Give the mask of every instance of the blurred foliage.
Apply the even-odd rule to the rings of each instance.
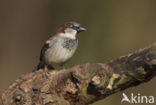
[[[77,0],[79,1],[71,0],[0,0],[0,50],[1,48],[0,55],[0,94],[7,86],[23,73],[31,72],[35,67],[39,61],[40,50],[44,42],[48,37],[50,35],[56,31],[59,26],[65,22],[70,21],[76,21],[80,23],[87,28],[87,32],[81,34],[79,38],[79,45],[78,49],[76,53],[71,60],[71,61],[66,64],[66,67],[70,67],[79,64],[98,62],[106,62],[110,60],[137,50],[137,49],[148,45],[155,41],[156,37],[156,0],[90,0]],[[151,95],[155,96],[156,94],[154,90],[156,86],[153,78],[151,82],[123,91],[127,93],[140,93],[144,95]],[[122,93],[117,93],[117,94],[110,96],[104,100],[98,102],[93,105],[101,105],[108,104],[106,105],[120,104],[121,97]]]

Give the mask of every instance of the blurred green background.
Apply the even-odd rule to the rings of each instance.
[[[122,55],[126,55],[131,52],[144,47],[156,41],[156,0],[0,0],[0,93],[2,93],[9,85],[11,83],[22,74],[25,73],[31,72],[39,62],[39,56],[41,48],[48,36],[55,32],[59,26],[65,22],[72,21],[76,21],[86,28],[87,28],[87,32],[81,33],[79,39],[79,45],[78,49],[76,53],[71,60],[64,66],[69,67],[79,64],[102,62],[106,62],[112,59],[114,59]],[[122,92],[129,94],[131,93],[144,95],[149,96],[149,95],[156,96],[156,90],[155,92],[156,84],[155,85],[156,80],[154,77],[150,82],[142,84],[112,95],[103,100],[97,102],[92,105],[119,105],[122,97]],[[140,104],[143,105],[148,105],[146,104]],[[123,103],[126,105],[128,103]]]

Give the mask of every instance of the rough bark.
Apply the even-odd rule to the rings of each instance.
[[[42,70],[22,75],[10,85],[6,91],[1,95],[0,100],[0,105],[87,105],[96,101],[104,98],[109,95],[119,91],[130,87],[135,86],[148,81],[154,77],[156,73],[156,42],[150,46],[130,54],[126,56],[123,56],[117,59],[104,64],[105,63],[100,63],[80,65],[64,70],[57,71],[57,70],[52,71]]]

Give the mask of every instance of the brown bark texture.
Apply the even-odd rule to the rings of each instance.
[[[156,72],[156,43],[128,55],[120,57],[107,63],[99,63],[79,65],[68,69],[48,71],[46,69],[21,75],[18,79],[13,82],[0,96],[0,105],[87,105],[104,98],[112,94],[130,87],[140,85],[138,84],[146,82],[150,80],[155,76]]]

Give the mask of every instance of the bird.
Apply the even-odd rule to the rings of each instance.
[[[51,35],[48,39],[44,44],[41,50],[40,55],[40,61],[36,69],[32,71],[37,71],[41,69],[45,69],[46,66],[48,69],[49,70],[53,70],[54,68],[55,70],[54,65],[58,65],[62,67],[66,62],[70,60],[70,59],[74,54],[78,46],[78,41],[79,33],[87,30],[78,23],[76,22],[68,22],[66,23],[65,23],[59,28],[55,34]]]

